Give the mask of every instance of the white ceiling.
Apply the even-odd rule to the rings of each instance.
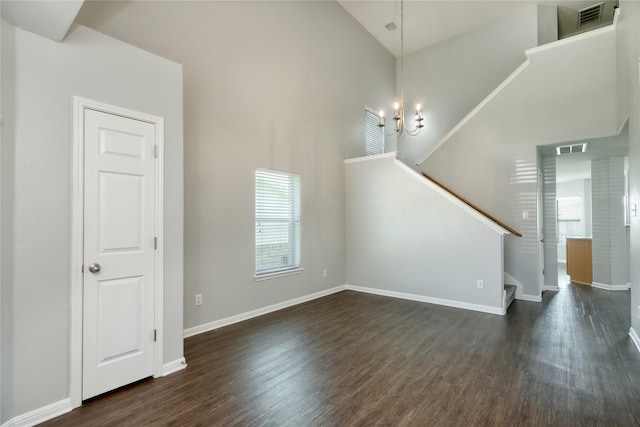
[[[0,12],[3,18],[14,25],[20,28],[59,42],[63,40],[74,20],[84,1],[85,0],[48,0],[30,1],[2,0],[0,3]]]
[[[408,54],[480,27],[489,23],[506,17],[531,4],[543,4],[561,6],[563,10],[576,10],[599,2],[601,0],[550,0],[504,0],[500,1],[486,0],[405,0],[404,9],[404,53]],[[361,25],[396,57],[400,57],[400,0],[337,0],[347,12],[353,16]],[[394,31],[388,31],[384,26],[393,21],[398,28]]]

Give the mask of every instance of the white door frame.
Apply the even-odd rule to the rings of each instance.
[[[155,144],[158,148],[158,155],[156,161],[156,176],[155,189],[156,195],[155,218],[155,234],[159,240],[155,254],[154,319],[157,338],[154,344],[154,377],[162,377],[163,369],[163,293],[164,251],[163,226],[164,162],[163,158],[164,138],[164,119],[159,117],[75,96],[73,99],[74,119],[73,123],[72,196],[71,277],[70,368],[70,396],[72,408],[76,408],[82,405],[82,362],[83,340],[82,336],[83,308],[83,275],[82,270],[84,251],[83,244],[84,222],[84,128],[85,110],[90,109],[154,124],[156,139]]]
[[[545,257],[545,249],[547,244],[545,239],[544,216],[544,174],[539,165],[537,172],[537,221],[538,259],[538,270],[539,294],[542,295],[542,293],[545,289],[545,276],[546,272]]]

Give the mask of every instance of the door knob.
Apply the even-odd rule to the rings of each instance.
[[[100,264],[96,263],[93,263],[89,265],[89,270],[91,273],[95,273],[99,272],[101,268]]]

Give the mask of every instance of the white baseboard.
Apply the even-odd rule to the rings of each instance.
[[[186,338],[213,330],[236,323],[279,310],[319,298],[342,291],[346,289],[345,285],[335,287],[325,290],[272,305],[236,315],[225,318],[194,327],[188,328],[184,330],[184,338]]]
[[[543,287],[543,291],[560,291],[560,288],[558,286],[546,285]]]
[[[632,326],[630,329],[629,336],[630,336],[638,351],[640,352],[640,338]]]
[[[28,427],[43,423],[47,421],[69,412],[73,409],[72,407],[70,398],[67,398],[29,412],[15,417],[3,424],[2,427]]]
[[[163,369],[162,376],[166,376],[181,370],[185,369],[187,366],[186,360],[183,356],[182,358],[166,363],[163,365]]]
[[[519,300],[534,302],[541,302],[542,300],[542,296],[538,295],[534,295],[522,294],[520,296],[516,296],[516,299]]]
[[[418,295],[398,292],[358,286],[355,286],[347,284],[345,289],[366,293],[390,297],[403,299],[422,302],[451,307],[458,308],[487,313],[491,314],[504,315],[506,311],[501,307],[495,307],[444,299],[429,297]]]
[[[630,286],[628,284],[622,285],[613,285],[605,284],[597,282],[592,282],[592,287],[600,289],[612,291],[629,290]]]

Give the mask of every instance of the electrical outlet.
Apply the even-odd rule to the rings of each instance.
[[[479,279],[478,281],[477,279],[477,288],[479,289],[483,289],[484,287],[484,281]]]
[[[202,304],[202,295],[200,294],[196,294],[195,297],[195,305],[198,306]]]
[[[327,277],[327,271],[325,268],[322,272],[322,277],[325,278]]]

